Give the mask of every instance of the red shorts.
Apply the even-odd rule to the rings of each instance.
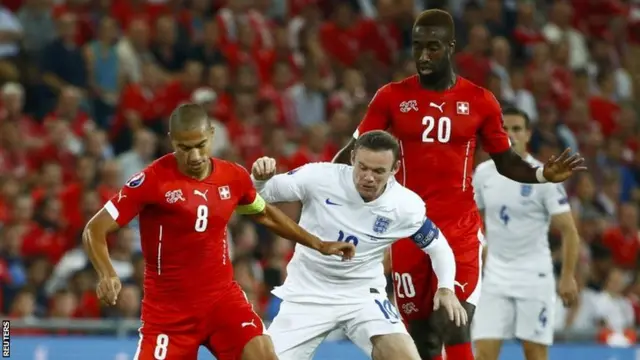
[[[391,250],[392,274],[394,286],[394,293],[397,307],[404,320],[424,319],[430,316],[433,308],[433,301],[438,285],[438,279],[433,271],[429,256],[416,246],[411,239],[402,239],[393,244]],[[478,244],[465,251],[457,251],[453,249],[456,262],[455,292],[458,299],[476,305],[480,296],[481,278],[481,255],[482,247],[481,240],[482,234],[479,229],[474,237],[459,238],[451,237],[443,230],[450,244],[455,242],[470,244],[474,243]]]
[[[255,337],[265,334],[265,328],[260,317],[256,314],[239,286],[235,283],[219,300],[214,302],[208,309],[186,316],[182,313],[174,318],[170,313],[156,314],[149,312],[145,314],[143,324],[139,331],[140,338],[134,360],[196,360],[200,345],[207,347],[218,360],[239,360],[246,344]],[[169,319],[177,319],[177,323],[172,324]]]

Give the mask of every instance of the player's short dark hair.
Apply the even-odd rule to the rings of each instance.
[[[432,9],[421,12],[418,16],[414,23],[414,28],[418,26],[429,27],[438,27],[446,29],[450,36],[450,40],[455,39],[455,28],[454,21],[451,15],[446,11],[438,9]]]
[[[185,131],[189,131],[201,129],[204,127],[210,127],[211,123],[209,120],[208,115],[204,108],[200,105],[195,103],[187,103],[179,106],[171,113],[169,120],[169,132]]]
[[[375,151],[392,151],[394,158],[394,162],[400,158],[400,146],[398,140],[388,132],[380,130],[374,130],[365,133],[358,137],[355,143],[354,150],[355,151],[360,148],[363,148]]]
[[[510,106],[506,106],[508,107],[503,108],[502,112],[503,116],[518,116],[524,119],[526,129],[529,129],[531,124],[531,120],[528,114],[522,110],[516,107]]]

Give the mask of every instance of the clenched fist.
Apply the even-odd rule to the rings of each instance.
[[[272,158],[266,157],[261,157],[253,163],[251,172],[253,176],[256,180],[263,181],[268,180],[276,174],[276,160]]]
[[[117,276],[101,278],[98,283],[96,292],[99,300],[108,305],[115,305],[120,291],[122,287],[120,280]]]

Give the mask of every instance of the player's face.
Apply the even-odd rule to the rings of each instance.
[[[521,154],[525,152],[526,148],[531,136],[531,133],[529,129],[527,129],[525,120],[522,116],[516,115],[507,115],[502,118],[504,122],[503,126],[508,135],[512,141],[512,145],[515,151]]]
[[[375,200],[383,191],[390,177],[394,175],[397,171],[399,166],[399,161],[394,160],[393,151],[376,151],[364,148],[360,148],[352,152],[352,163],[354,167],[353,177],[356,188],[359,193],[364,200],[369,201]]]
[[[455,47],[455,41],[449,40],[450,35],[446,29],[439,27],[431,27],[417,26],[413,29],[412,38],[412,52],[418,74],[423,77],[446,73],[450,68],[451,56]]]
[[[175,155],[181,167],[191,175],[199,175],[208,169],[208,164],[210,157],[210,150],[214,131],[213,128],[205,128],[197,130],[182,131],[172,132],[170,135]]]

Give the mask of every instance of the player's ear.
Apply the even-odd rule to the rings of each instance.
[[[401,164],[400,160],[397,160],[394,165],[391,172],[392,172],[392,175],[394,175],[399,171],[400,165]]]
[[[351,150],[351,165],[354,166],[355,164],[355,150]]]
[[[450,55],[452,56],[455,52],[456,42],[455,40],[451,40],[449,43],[450,51]]]

